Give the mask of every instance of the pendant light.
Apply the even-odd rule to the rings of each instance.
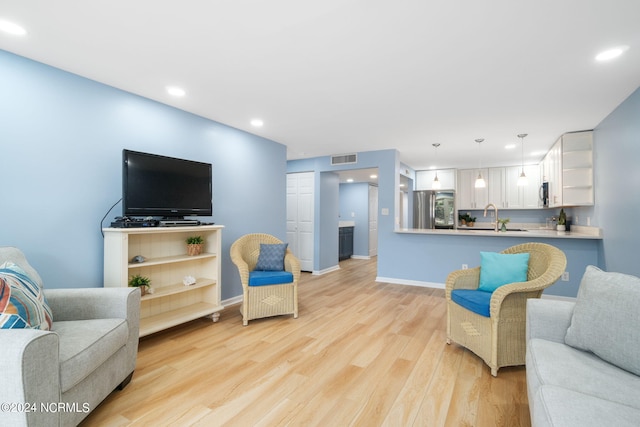
[[[481,174],[481,151],[480,149],[481,143],[485,140],[481,138],[475,140],[476,143],[478,143],[479,151],[479,166],[478,175],[475,181],[475,188],[484,188],[486,187],[486,183],[484,179]]]
[[[441,187],[441,183],[438,178],[437,172],[437,168],[435,171],[435,177],[432,184],[432,189],[440,189]],[[433,147],[435,148],[435,152],[436,154],[434,158],[436,159],[436,166],[437,164],[437,150],[440,145],[440,143],[432,143]]]
[[[521,156],[522,161],[521,166],[521,173],[517,181],[517,186],[524,186],[528,185],[528,179],[525,174],[524,169],[524,147],[523,143],[524,139],[528,134],[519,134],[517,135],[521,140]]]

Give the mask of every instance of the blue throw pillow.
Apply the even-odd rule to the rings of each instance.
[[[493,292],[500,286],[511,283],[527,281],[528,265],[530,253],[514,254],[506,254],[487,252],[481,252],[481,261],[479,290],[489,292]]]
[[[284,259],[288,245],[287,243],[275,244],[262,244],[261,242],[259,255],[255,270],[268,271],[284,271]]]

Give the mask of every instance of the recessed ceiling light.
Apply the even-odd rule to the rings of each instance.
[[[354,181],[354,179],[353,178],[349,178],[345,181],[349,183],[355,182]]]
[[[505,145],[505,149],[512,149],[516,148],[516,144],[507,144],[509,145]]]
[[[186,93],[185,90],[179,87],[175,86],[168,86],[166,87],[167,93],[168,93],[173,96],[180,97],[185,96]]]
[[[262,127],[264,124],[263,120],[259,119],[252,119],[250,123],[253,127]]]
[[[627,50],[630,48],[627,46],[620,46],[615,48],[609,49],[598,54],[595,58],[598,61],[607,61],[615,58],[621,55]]]
[[[375,179],[379,177],[375,174],[374,174],[370,175],[371,180],[372,179]]]
[[[25,29],[21,26],[12,22],[4,20],[0,20],[0,30],[9,34],[22,36],[27,34],[25,33],[27,33]]]

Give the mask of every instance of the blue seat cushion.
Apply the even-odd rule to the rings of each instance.
[[[457,304],[475,313],[486,317],[490,317],[490,301],[493,293],[479,290],[457,289],[452,291],[451,298]]]
[[[264,286],[269,285],[290,283],[293,282],[293,275],[291,272],[283,271],[256,271],[249,272],[249,286]]]

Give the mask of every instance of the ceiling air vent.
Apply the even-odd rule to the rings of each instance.
[[[335,165],[352,164],[357,163],[357,154],[345,154],[341,155],[337,155],[331,156],[331,165]]]

